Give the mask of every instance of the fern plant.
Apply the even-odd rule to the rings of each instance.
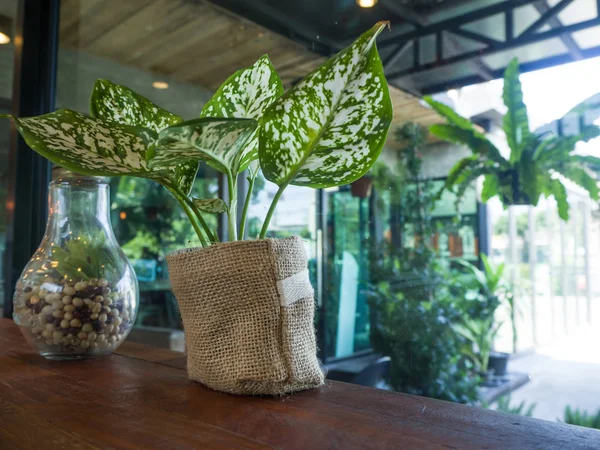
[[[451,170],[444,188],[457,192],[459,200],[469,185],[480,177],[484,177],[481,199],[484,203],[497,196],[505,207],[512,205],[537,205],[542,196],[555,198],[560,218],[568,221],[569,213],[566,188],[560,178],[566,178],[584,188],[593,200],[598,200],[599,194],[596,179],[589,166],[600,164],[600,158],[574,154],[575,145],[581,141],[587,141],[600,135],[600,129],[592,125],[582,127],[579,134],[572,136],[556,136],[534,134],[529,128],[528,115],[519,78],[518,59],[513,59],[504,73],[503,101],[507,108],[507,112],[503,119],[503,128],[510,151],[508,157],[503,156],[499,149],[467,119],[458,114],[448,106],[429,97],[423,99],[446,120],[447,124],[435,124],[430,127],[430,132],[443,140],[469,147],[473,154],[459,161]],[[584,111],[584,102],[567,113]]]
[[[519,415],[527,417],[532,417],[534,411],[537,403],[532,403],[528,405],[524,400],[515,406],[510,406],[511,399],[510,394],[498,398],[496,405],[496,411],[498,411],[509,414]]]
[[[600,429],[600,408],[595,414],[586,412],[588,411],[572,408],[568,405],[565,410],[564,417],[564,423],[585,427],[589,428]]]

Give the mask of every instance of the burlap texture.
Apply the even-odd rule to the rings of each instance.
[[[300,237],[282,239],[268,239],[217,244],[206,248],[185,249],[166,255],[173,292],[177,299],[182,318],[186,340],[188,377],[216,390],[238,394],[265,395],[278,395],[320,386],[325,381],[317,359],[314,325],[314,298],[311,294],[284,307],[285,299],[277,282],[297,274],[307,268],[307,259]]]

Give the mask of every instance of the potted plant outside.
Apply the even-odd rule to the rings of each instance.
[[[96,82],[91,99],[91,116],[64,109],[37,117],[13,118],[18,130],[30,147],[54,163],[81,174],[93,176],[135,176],[151,179],[161,184],[177,199],[196,231],[202,247],[182,250],[167,256],[173,291],[179,303],[186,335],[189,377],[218,390],[241,394],[283,394],[321,385],[324,377],[317,361],[313,321],[315,300],[308,276],[306,257],[300,238],[266,239],[269,223],[279,199],[288,185],[326,188],[350,183],[365,175],[380,154],[392,119],[391,99],[374,40],[387,24],[382,21],[286,92],[267,56],[228,78],[204,107],[198,119],[185,121],[127,88],[102,79]],[[266,215],[258,240],[242,241],[253,183],[259,170],[279,188]],[[223,174],[227,181],[228,200],[192,198],[190,194],[199,163],[207,164]],[[227,214],[229,240],[238,242],[220,243],[214,230],[209,229],[203,214]],[[241,221],[237,221],[237,180],[245,170],[251,185],[242,208]]]
[[[446,120],[447,124],[435,124],[430,127],[430,132],[441,139],[469,147],[473,154],[459,161],[450,171],[444,188],[456,191],[458,202],[471,183],[480,177],[484,177],[481,199],[484,203],[497,196],[505,207],[512,205],[537,205],[541,196],[553,196],[557,203],[560,218],[568,221],[569,209],[566,190],[560,177],[568,179],[585,189],[593,200],[599,200],[599,192],[594,175],[589,166],[600,163],[600,158],[574,154],[576,143],[600,136],[600,128],[592,125],[582,127],[579,134],[572,136],[559,136],[537,135],[530,131],[526,106],[523,99],[517,59],[513,59],[504,73],[503,101],[508,110],[503,119],[503,128],[511,154],[506,158],[496,146],[467,119],[459,115],[448,106],[425,96],[425,101]],[[585,111],[584,101],[566,114]]]
[[[494,377],[495,373],[489,369],[489,359],[492,349],[494,340],[502,324],[494,321],[493,317],[485,319],[477,320],[467,319],[462,323],[453,325],[453,330],[467,340],[467,344],[462,351],[473,363],[478,374],[483,377],[483,386],[491,386],[495,385]]]
[[[502,377],[506,375],[509,354],[493,350],[494,339],[499,331],[501,324],[494,319],[497,309],[504,304],[509,309],[514,335],[513,337],[516,341],[516,330],[512,310],[514,306],[514,298],[507,288],[503,280],[505,264],[500,264],[494,267],[485,254],[480,254],[483,267],[483,271],[468,261],[460,260],[456,262],[468,270],[474,280],[474,285],[478,291],[476,301],[481,305],[478,319],[469,317],[455,327],[455,331],[468,340],[469,345],[466,350],[467,354],[472,360],[479,371],[486,376],[489,372],[494,377]]]

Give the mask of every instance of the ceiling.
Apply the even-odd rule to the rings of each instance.
[[[392,30],[379,36],[378,45],[390,84],[418,95],[440,92],[501,77],[508,62],[515,56],[519,58],[522,71],[530,71],[600,55],[600,21],[595,0],[380,0],[371,8],[361,8],[353,0],[212,0],[216,4],[223,6],[326,56],[335,53],[379,20],[389,20]]]
[[[65,48],[73,49],[157,74],[161,74],[183,82],[214,90],[231,74],[242,67],[252,65],[262,54],[268,54],[286,86],[290,86],[324,61],[325,57],[295,41],[227,10],[203,1],[176,0],[61,0],[60,45]],[[432,110],[422,105],[417,97],[392,87],[391,92],[396,125],[411,121],[427,126],[442,120]]]

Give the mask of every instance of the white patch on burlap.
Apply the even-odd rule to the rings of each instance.
[[[277,288],[280,294],[280,301],[281,306],[289,306],[299,300],[305,298],[313,296],[314,292],[313,288],[310,282],[308,268],[298,273],[277,282]]]

